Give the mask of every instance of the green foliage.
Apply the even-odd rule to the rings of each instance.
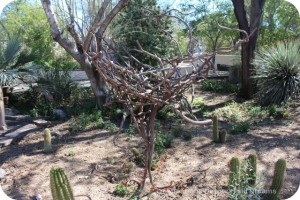
[[[215,142],[219,142],[219,128],[218,121],[218,117],[219,116],[215,115],[213,117],[213,141]]]
[[[72,191],[71,186],[66,175],[65,174],[62,168],[52,168],[50,171],[50,183],[52,196],[53,200],[74,200],[73,192]]]
[[[158,161],[160,160],[153,159],[151,162],[151,171],[154,171],[158,166]]]
[[[69,71],[63,71],[56,69],[51,69],[46,71],[44,70],[39,70],[34,73],[37,77],[38,90],[42,92],[43,93],[47,92],[53,95],[53,99],[56,104],[60,104],[65,101],[69,101],[71,97],[71,95],[73,91],[78,89],[78,87],[76,83],[72,80],[69,74]]]
[[[158,132],[156,136],[154,150],[158,155],[162,154],[166,148],[171,148],[172,141],[173,139],[172,135],[163,133],[162,132]]]
[[[33,61],[35,57],[34,54],[24,47],[22,49],[22,43],[17,39],[11,39],[4,43],[0,42],[0,86],[6,86],[14,84],[15,79],[19,77],[16,68],[23,66],[28,63]]]
[[[129,174],[136,168],[136,164],[133,162],[125,162],[122,166],[122,172],[126,174]]]
[[[295,38],[299,38],[300,34],[300,20],[298,12],[294,5],[284,0],[274,0],[265,2],[264,9],[262,20],[258,41],[259,46],[269,46],[279,41],[285,41],[290,40]]]
[[[253,180],[253,170],[252,165],[248,162],[250,161],[243,161],[241,164],[238,158],[233,158],[230,162],[229,186],[229,192],[228,196],[230,200],[236,200],[261,199],[259,191],[258,193],[259,186],[257,185],[250,184],[250,181]]]
[[[272,190],[272,193],[267,194],[265,198],[263,199],[274,200],[279,200],[279,198],[278,196],[282,188],[284,181],[284,177],[286,170],[286,161],[283,159],[279,159],[275,164],[275,168],[273,177],[272,182],[270,189],[271,192]]]
[[[110,164],[114,165],[115,163],[116,165],[116,161],[117,162],[115,157],[108,157],[107,159],[107,163]]]
[[[185,141],[189,141],[193,138],[193,134],[189,133],[183,133],[182,136]]]
[[[253,186],[256,184],[256,180],[257,168],[257,156],[255,154],[251,154],[250,156],[249,154],[248,161],[248,166],[247,170],[248,170],[247,172],[249,176],[249,184]]]
[[[184,127],[180,120],[176,122],[174,127],[172,131],[172,132],[174,136],[175,137],[177,138],[182,136],[184,129]]]
[[[289,113],[287,107],[283,106],[281,106],[281,107],[275,104],[272,104],[268,106],[268,108],[269,116],[274,118],[277,119],[287,118],[289,115]]]
[[[235,191],[239,185],[240,175],[240,162],[238,158],[234,157],[230,160],[229,165],[230,170],[229,177],[229,193],[231,193],[235,192]]]
[[[116,43],[116,49],[119,49],[121,55],[128,56],[123,48],[126,47],[128,52],[140,61],[155,67],[158,63],[157,60],[136,51],[133,49],[137,49],[137,45],[136,41],[139,41],[144,50],[164,57],[171,56],[173,49],[173,42],[166,33],[160,30],[159,26],[166,31],[170,31],[172,21],[169,19],[163,17],[161,22],[158,26],[157,20],[153,15],[161,13],[160,9],[156,7],[156,0],[150,0],[146,1],[140,0],[131,0],[128,4],[119,14],[113,24],[112,35]],[[138,63],[133,60],[130,60],[132,65],[136,67],[138,66]],[[153,14],[147,11],[145,10],[149,9],[153,11]]]
[[[69,157],[71,157],[75,156],[75,151],[73,150],[68,150],[68,151],[65,155]]]
[[[129,136],[133,136],[137,134],[136,130],[133,124],[131,123],[127,129],[126,128],[126,132]]]
[[[201,88],[206,91],[210,91],[220,93],[233,93],[238,92],[238,86],[234,84],[230,84],[228,81],[224,81],[212,80],[207,79],[201,82]]]
[[[123,109],[122,109],[121,105],[116,103],[112,103],[112,104],[108,106],[103,109],[103,115],[108,117],[113,120],[117,120],[121,118],[122,118]]]
[[[242,133],[247,132],[250,130],[251,126],[251,125],[248,121],[244,121],[244,122],[237,123],[232,126],[231,129],[231,133],[234,134]]]
[[[213,11],[208,11],[202,16],[198,19],[192,22],[192,25],[195,29],[194,34],[202,39],[205,46],[206,51],[214,51],[218,48],[222,46],[227,46],[231,44],[232,38],[238,38],[238,34],[236,32],[228,31],[221,29],[218,24],[222,24],[224,26],[231,27],[235,25],[236,21],[234,15],[232,6],[229,2],[219,1],[214,1],[213,4],[217,9]],[[206,4],[209,5],[208,1]]]
[[[104,125],[104,129],[109,130],[110,132],[114,132],[119,129],[117,127],[114,123],[108,122],[107,121]]]
[[[51,152],[53,150],[51,140],[51,132],[47,127],[46,130],[45,128],[43,132],[44,142],[44,151],[47,153]]]
[[[165,119],[170,119],[171,116],[173,112],[171,111],[173,110],[171,110],[166,107],[162,107],[162,108],[158,110],[157,115],[157,119],[162,119],[167,120]]]
[[[72,132],[74,131],[75,132],[81,131],[88,127],[92,129],[97,128],[103,127],[104,123],[102,116],[101,111],[95,111],[97,112],[86,114],[87,113],[83,113],[76,117],[72,117],[69,121],[69,125]]]
[[[229,121],[236,121],[242,118],[243,113],[243,109],[242,105],[241,105],[236,102],[232,101],[225,106],[216,110],[215,110],[214,114],[218,115],[219,117],[223,117],[225,119]]]
[[[257,81],[258,87],[257,97],[261,100],[263,104],[279,104],[283,102],[287,102],[290,98],[299,98],[300,92],[300,41],[293,41],[285,43],[282,42],[270,47],[262,49],[257,54],[254,62],[256,73],[254,77]]]
[[[126,185],[121,182],[119,182],[116,186],[116,187],[113,193],[118,196],[123,197],[127,195],[128,193],[128,189]]]

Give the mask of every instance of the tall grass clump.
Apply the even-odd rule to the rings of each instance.
[[[280,42],[273,46],[263,49],[257,53],[256,58],[254,62],[256,73],[254,77],[257,81],[258,85],[258,90],[257,95],[264,104],[273,104],[271,103],[279,104],[283,102],[287,102],[290,98],[298,98],[300,94],[300,41],[293,41],[291,42]]]

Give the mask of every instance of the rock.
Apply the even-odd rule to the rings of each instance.
[[[19,111],[13,108],[5,108],[5,115],[10,116],[15,116],[19,114]]]
[[[67,116],[65,112],[61,109],[54,109],[53,112],[54,115],[60,119],[65,119]]]
[[[42,196],[39,194],[36,195],[31,198],[34,200],[42,200]]]
[[[36,119],[38,120],[34,120],[33,123],[39,126],[42,126],[50,124],[51,123],[43,119]]]
[[[0,179],[3,179],[5,177],[6,173],[6,171],[4,169],[0,168]]]

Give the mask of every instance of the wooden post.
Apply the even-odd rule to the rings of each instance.
[[[4,101],[2,89],[2,87],[0,87],[0,130],[7,130],[7,127],[5,121],[5,114]]]

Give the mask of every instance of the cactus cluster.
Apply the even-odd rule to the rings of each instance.
[[[270,192],[266,194],[264,194],[263,199],[264,200],[278,200],[279,198],[278,196],[280,192],[284,182],[284,176],[286,169],[286,161],[283,159],[279,159],[276,163],[273,177],[272,184],[269,190],[265,190]],[[241,165],[239,159],[235,157],[234,157],[230,160],[229,165],[230,172],[229,175],[229,193],[234,192],[238,190],[244,180],[240,173],[243,173],[240,171]],[[256,184],[257,162],[257,157],[255,154],[251,154],[248,158],[247,161],[248,165],[246,170],[247,174],[247,182],[250,186],[254,187]]]
[[[216,115],[214,115],[213,118],[213,141],[219,143],[217,142],[224,143],[226,142],[227,132],[224,130],[219,130],[218,120],[218,116]]]
[[[53,150],[51,140],[51,132],[47,127],[46,130],[45,128],[43,132],[44,142],[44,151],[47,153],[51,152]]]
[[[67,177],[64,172],[62,168],[52,168],[50,171],[50,183],[52,196],[53,200],[74,200],[74,198],[72,190],[69,182]]]

